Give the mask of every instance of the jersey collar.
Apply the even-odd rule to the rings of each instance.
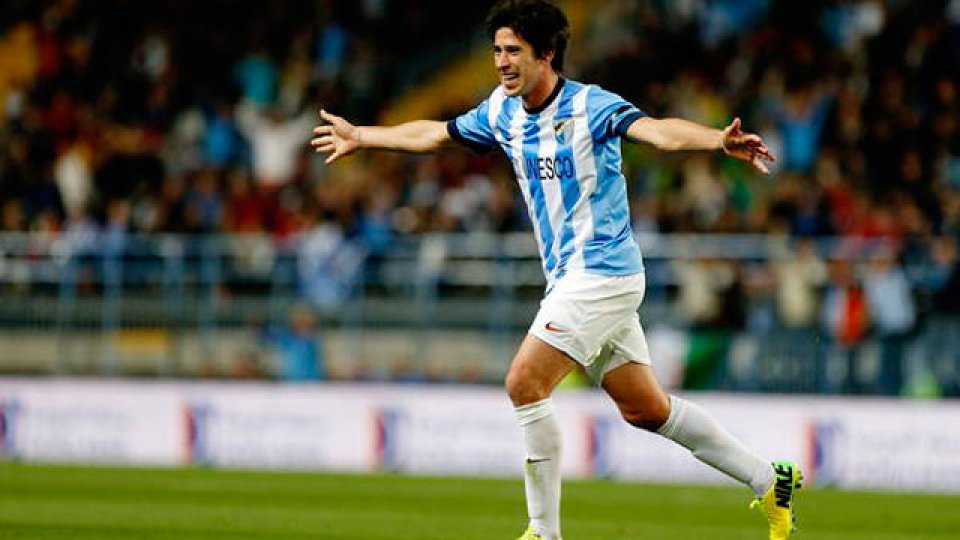
[[[557,83],[549,96],[545,99],[543,103],[534,108],[527,109],[524,105],[524,111],[528,114],[538,114],[545,110],[557,97],[561,91],[566,81],[563,77],[559,77]]]

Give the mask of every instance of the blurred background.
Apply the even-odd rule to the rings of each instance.
[[[167,379],[498,383],[537,309],[544,283],[528,218],[508,164],[501,154],[479,157],[458,149],[431,157],[367,152],[328,167],[306,147],[320,105],[356,123],[394,123],[418,118],[449,119],[483,100],[497,83],[482,20],[490,2],[471,0],[292,0],[283,2],[156,0],[5,0],[0,21],[0,373],[8,376],[127,377]],[[655,116],[676,116],[719,127],[738,116],[780,156],[769,178],[716,154],[664,154],[630,144],[623,149],[633,221],[647,264],[647,294],[640,314],[664,384],[690,390],[939,397],[960,395],[960,75],[960,1],[595,0],[563,3],[574,29],[565,76],[605,86]]]
[[[526,210],[508,162],[499,152],[479,157],[458,148],[428,156],[362,152],[328,167],[307,146],[321,106],[358,124],[453,118],[486,98],[497,83],[483,22],[490,0],[2,0],[0,10],[0,538],[319,538],[408,539],[512,537],[524,522],[521,433],[500,382],[539,305],[545,283]],[[799,519],[805,538],[955,539],[960,526],[960,255],[960,0],[562,0],[573,29],[565,76],[615,91],[654,117],[677,116],[720,128],[738,116],[780,156],[769,177],[716,153],[663,153],[628,143],[622,149],[634,229],[645,256],[647,291],[640,312],[656,371],[668,389],[700,404],[759,456],[796,461],[805,472]],[[570,537],[750,538],[763,533],[761,517],[745,511],[749,492],[670,442],[628,426],[605,396],[576,373],[552,396],[564,441],[565,534]],[[248,469],[309,470],[318,474],[262,474]]]

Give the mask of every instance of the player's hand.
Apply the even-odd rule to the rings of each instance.
[[[763,174],[770,174],[765,162],[772,162],[777,159],[769,150],[758,135],[742,131],[740,118],[736,118],[722,131],[722,149],[727,155],[749,163]]]
[[[344,156],[351,154],[360,146],[360,133],[359,128],[342,118],[321,109],[318,114],[323,123],[313,129],[314,138],[309,142],[316,152],[329,154],[324,163],[329,164]]]

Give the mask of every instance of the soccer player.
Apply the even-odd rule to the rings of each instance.
[[[521,540],[560,539],[560,430],[549,399],[557,383],[579,364],[609,394],[628,423],[678,442],[700,460],[751,487],[769,523],[769,539],[787,539],[793,529],[791,504],[802,475],[793,462],[770,463],[753,454],[696,404],[665,393],[654,376],[638,312],[646,284],[640,251],[631,231],[625,180],[621,171],[621,140],[650,144],[661,150],[720,151],[768,173],[766,162],[775,160],[758,135],[743,132],[738,118],[720,131],[679,119],[653,119],[616,95],[595,86],[567,80],[561,75],[570,28],[563,12],[548,0],[502,0],[492,7],[486,22],[500,85],[474,109],[448,122],[420,120],[389,127],[355,125],[322,109],[322,125],[315,128],[311,144],[330,163],[361,148],[427,153],[455,142],[480,153],[499,146],[510,159],[529,211],[547,280],[546,293],[539,310],[508,371],[505,384],[524,437],[527,458],[524,469],[529,524]]]

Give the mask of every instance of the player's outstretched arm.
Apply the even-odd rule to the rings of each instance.
[[[711,128],[692,122],[676,118],[660,119],[644,117],[632,122],[627,131],[628,139],[639,142],[646,142],[660,149],[669,151],[684,150],[723,150],[727,155],[749,163],[762,173],[770,174],[766,162],[776,161],[774,157],[758,135],[742,131],[740,119],[736,118],[722,130]]]
[[[319,115],[323,123],[313,129],[314,138],[309,142],[316,152],[328,154],[326,161],[328,164],[361,148],[383,149],[419,153],[429,153],[439,149],[451,140],[446,128],[446,124],[442,122],[423,120],[409,122],[392,127],[370,126],[356,126],[344,119],[321,109]]]

